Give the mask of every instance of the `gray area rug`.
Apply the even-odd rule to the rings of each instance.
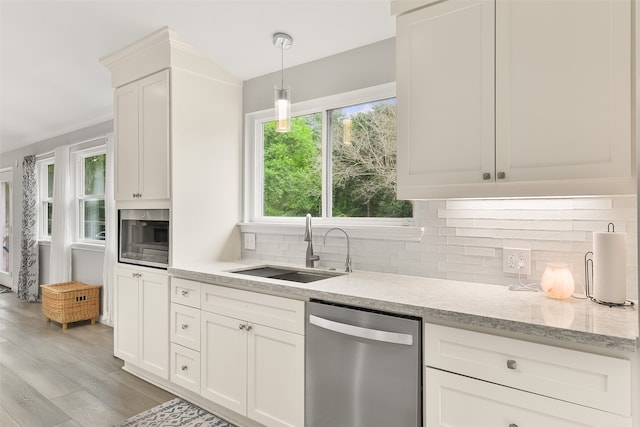
[[[202,409],[180,399],[176,398],[127,419],[121,425],[121,427],[155,427],[159,426],[204,427],[233,427],[232,425],[222,420]]]

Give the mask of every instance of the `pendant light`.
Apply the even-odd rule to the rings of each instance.
[[[284,88],[284,50],[291,48],[293,44],[293,40],[291,36],[285,33],[278,32],[278,33],[273,34],[273,43],[277,48],[281,49],[281,86],[275,88],[275,110],[276,132],[289,132],[291,128],[291,111],[290,88]]]

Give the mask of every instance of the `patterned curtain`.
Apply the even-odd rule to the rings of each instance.
[[[39,268],[38,261],[37,220],[37,191],[36,168],[36,159],[34,155],[24,157],[23,164],[23,197],[22,206],[23,210],[22,225],[21,260],[19,273],[18,288],[18,297],[23,300],[28,301],[37,301],[39,293],[38,278],[38,272]]]

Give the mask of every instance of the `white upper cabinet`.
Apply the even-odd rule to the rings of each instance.
[[[634,141],[632,137],[632,33],[630,0],[557,1],[517,0],[447,0],[409,12],[397,18],[398,157],[398,193],[400,198],[535,196],[626,194],[635,192]]]
[[[496,153],[497,171],[505,171],[506,179],[512,181],[533,181],[629,177],[631,173],[631,8],[629,0],[599,0],[595,1],[502,1],[496,2]]]
[[[169,200],[170,156],[169,158],[169,71],[165,70],[115,89],[116,172],[115,177],[115,192],[116,200]]]
[[[494,2],[481,0],[477,1],[447,1],[399,17],[397,29],[398,184],[400,197],[412,196],[404,190],[425,185],[462,184],[481,182],[484,171],[492,173],[494,161]]]

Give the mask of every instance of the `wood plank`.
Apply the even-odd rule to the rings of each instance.
[[[50,367],[38,360],[30,354],[17,347],[13,344],[9,342],[0,343],[0,361],[4,366],[8,368],[45,397],[51,399],[81,390],[80,386]]]
[[[0,363],[0,383],[2,383],[2,393],[0,393],[0,404],[15,421],[24,426],[43,426],[61,423],[71,418],[52,403],[46,398],[3,365]]]
[[[51,401],[67,414],[71,416],[74,421],[83,426],[102,427],[111,427],[119,424],[127,417],[115,411],[97,398],[84,390],[80,391],[51,400]]]

